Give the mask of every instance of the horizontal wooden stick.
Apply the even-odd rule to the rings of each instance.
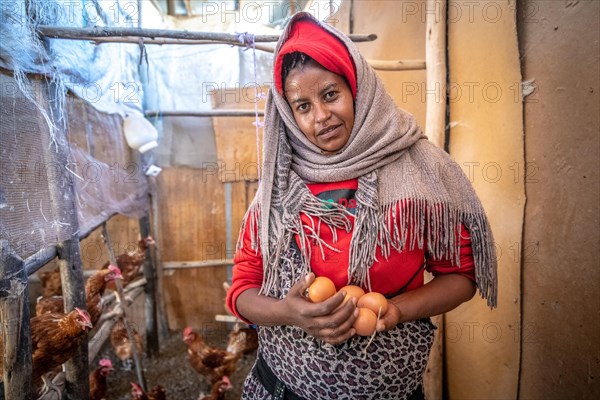
[[[194,261],[184,262],[179,261],[169,262],[163,262],[162,265],[163,269],[177,269],[200,268],[205,267],[226,266],[233,265],[233,259],[223,259],[219,260]]]
[[[426,64],[425,60],[367,60],[373,69],[378,70],[395,71],[418,70],[426,70]]]
[[[165,38],[143,38],[143,45],[209,45],[224,44],[241,47],[246,47],[246,45],[238,41],[233,42],[227,41],[218,42],[207,40],[194,40]],[[85,36],[74,38],[68,38],[71,40],[76,40],[89,41],[98,45],[106,43],[121,43],[140,44],[140,37],[110,37],[102,38]],[[272,53],[275,51],[273,45],[255,44],[253,47],[257,50]]]
[[[40,25],[37,29],[42,34],[48,37],[53,38],[80,40],[90,40],[90,38],[125,37],[150,38],[150,39],[161,38],[192,40],[205,40],[223,43],[240,43],[240,34],[236,34],[216,32],[204,32],[181,30],[153,29],[148,29],[121,27],[103,27],[83,28]],[[350,39],[356,42],[374,41],[378,35],[372,34],[354,34],[349,35]],[[277,42],[280,35],[254,35],[254,43],[265,42]]]
[[[130,292],[136,288],[142,286],[146,284],[146,278],[142,278],[132,282],[125,287],[123,291],[125,295],[126,294]],[[103,304],[107,304],[114,300],[116,297],[116,292],[112,292],[102,297],[102,300]]]
[[[159,116],[164,117],[255,117],[256,114],[254,110],[217,110],[195,111],[163,111],[149,110],[144,114],[148,117],[155,117]],[[264,111],[258,111],[258,116],[264,116]]]
[[[40,269],[49,262],[55,258],[57,254],[57,250],[56,246],[52,245],[48,247],[39,251],[27,258],[24,262],[24,268],[28,276],[30,276]]]
[[[100,326],[93,338],[88,341],[89,345],[88,350],[90,363],[94,360],[104,343],[109,337],[113,327],[117,320],[117,317],[123,315],[122,309],[120,304],[112,311],[108,313],[111,314],[118,308],[119,312],[115,312],[109,319],[105,318],[103,323]],[[143,289],[139,288],[132,296],[133,300],[143,292]]]

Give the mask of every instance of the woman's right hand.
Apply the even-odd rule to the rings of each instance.
[[[315,278],[314,273],[309,273],[290,288],[286,297],[280,300],[280,306],[284,308],[285,313],[289,318],[288,325],[298,326],[310,335],[334,345],[340,344],[346,341],[356,333],[352,326],[358,314],[355,298],[341,306],[345,296],[345,292],[339,292],[330,298],[320,303],[313,303],[304,295]]]

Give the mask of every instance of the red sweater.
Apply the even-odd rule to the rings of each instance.
[[[458,273],[475,281],[474,270],[474,262],[469,231],[462,225],[460,236],[460,268],[448,260],[434,260],[422,249],[398,252],[392,249],[390,256],[386,259],[378,248],[375,262],[369,271],[372,290],[387,295],[395,293],[409,283],[405,290],[412,290],[424,285],[424,272],[419,270],[425,261],[427,270],[435,276],[442,274]],[[332,279],[338,289],[348,284],[349,247],[353,231],[347,232],[342,229],[337,229],[338,240],[334,244],[332,232],[326,225],[321,225],[320,237],[340,252],[331,251],[325,247],[323,255],[319,246],[312,246],[310,265],[316,276],[324,275]],[[227,306],[238,318],[245,319],[237,312],[236,305],[237,297],[247,289],[261,287],[263,276],[262,252],[251,249],[250,233],[247,229],[242,239],[244,242],[242,248],[235,254],[232,284],[227,293]],[[354,194],[358,186],[358,179],[332,183],[306,184],[312,193],[323,200],[337,202],[344,205],[353,214],[356,207]],[[301,219],[304,226],[313,225],[309,217],[301,213]],[[351,217],[353,224],[355,218]]]

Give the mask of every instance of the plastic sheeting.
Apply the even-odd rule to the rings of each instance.
[[[147,211],[148,184],[141,165],[126,145],[122,133],[121,116],[144,109],[184,111],[209,110],[212,106],[211,91],[268,85],[271,78],[271,54],[230,45],[146,45],[115,43],[94,44],[87,41],[59,39],[40,39],[36,31],[37,24],[71,27],[115,26],[194,30],[236,33],[267,34],[278,32],[260,23],[239,20],[223,21],[221,15],[201,16],[180,20],[160,15],[150,2],[142,1],[142,12],[136,8],[140,2],[111,0],[18,0],[0,2],[0,67],[10,71],[2,79],[1,147],[0,216],[0,237],[8,239],[21,257],[26,257],[41,249],[87,231],[116,212],[137,218]],[[202,163],[216,161],[212,119],[190,118],[185,130],[178,124],[166,124],[160,116],[152,120],[159,129],[159,147],[155,153],[165,155],[162,160],[178,162],[182,134],[190,140],[188,160],[181,163],[201,167]],[[68,121],[69,143],[65,153],[70,158],[60,165],[48,163],[47,154],[59,129],[63,129]],[[40,74],[53,83],[58,101],[50,107],[43,91],[44,83],[30,74]],[[71,181],[75,187],[75,209],[65,209],[60,191]],[[77,212],[78,230],[64,222],[64,216]],[[62,178],[53,182],[54,173]],[[76,95],[67,97],[67,89]]]

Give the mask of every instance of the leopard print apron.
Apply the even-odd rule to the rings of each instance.
[[[383,399],[406,399],[421,385],[430,350],[433,343],[435,327],[428,318],[400,324],[390,331],[377,333],[367,348],[369,338],[357,336],[340,345],[331,345],[309,335],[300,328],[291,326],[258,327],[259,343],[259,352],[276,377],[285,384],[286,388],[303,398],[309,400],[344,399],[354,400]],[[292,248],[282,262],[281,287],[277,293],[270,293],[272,297],[283,298],[293,284],[291,277],[299,278],[304,272],[299,271],[298,253]],[[250,373],[246,379],[241,400],[264,400],[272,397],[254,374]],[[292,274],[294,268],[296,273]]]

